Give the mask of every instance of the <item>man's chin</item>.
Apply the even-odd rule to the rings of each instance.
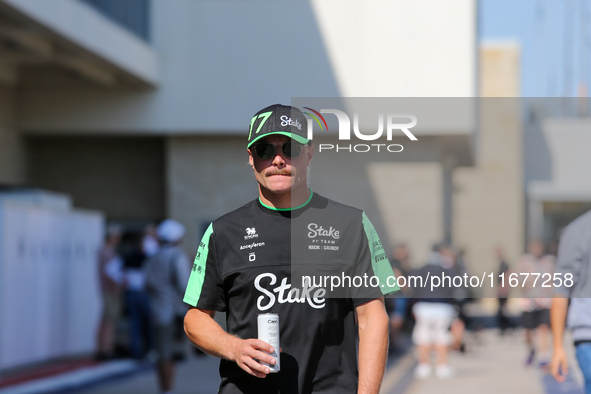
[[[307,190],[307,185],[298,177],[276,177],[271,178],[266,178],[264,184],[260,184],[261,187],[265,189],[269,192],[280,195],[289,193],[301,187],[303,182]]]
[[[290,184],[289,186],[281,186],[283,187],[275,186],[267,187],[266,189],[270,192],[278,195],[290,193],[292,188]]]

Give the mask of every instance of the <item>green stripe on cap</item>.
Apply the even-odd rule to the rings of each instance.
[[[251,137],[252,133],[252,129],[256,119],[262,119],[256,131],[255,130],[255,135],[258,134],[265,123],[268,119],[273,113],[273,111],[269,111],[261,114],[252,118],[250,126],[249,135],[249,140]]]
[[[276,131],[272,132],[266,133],[255,138],[249,143],[248,142],[247,148],[251,148],[249,147],[258,140],[267,136],[275,134],[284,135],[295,140],[296,141],[302,144],[306,144],[310,141],[308,139],[304,137],[297,134],[283,131]]]

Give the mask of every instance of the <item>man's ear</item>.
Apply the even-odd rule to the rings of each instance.
[[[252,152],[247,147],[247,153],[248,151],[249,158],[248,158],[250,166],[255,170],[254,164],[254,160],[252,154]]]
[[[308,145],[308,150],[307,148],[308,154],[308,160],[307,165],[310,165],[310,163],[313,157],[314,153],[314,145]]]

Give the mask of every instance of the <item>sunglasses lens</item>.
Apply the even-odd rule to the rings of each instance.
[[[303,145],[297,143],[293,143],[290,142],[286,143],[282,146],[282,151],[287,158],[297,158],[301,153]]]
[[[275,145],[267,143],[260,143],[255,145],[255,149],[256,156],[263,160],[265,160],[269,159],[275,155],[275,151],[276,151]]]
[[[259,159],[266,160],[275,157],[276,151],[276,145],[269,143],[262,142],[254,145],[254,150],[255,154]],[[298,143],[286,142],[281,147],[283,155],[287,158],[295,158],[299,157],[303,149],[303,145]]]

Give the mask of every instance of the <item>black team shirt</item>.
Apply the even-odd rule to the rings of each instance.
[[[227,332],[242,339],[257,338],[257,316],[262,313],[278,313],[280,322],[280,344],[283,350],[280,356],[280,372],[269,374],[263,379],[249,375],[234,362],[226,360],[220,362],[221,383],[219,393],[287,394],[296,393],[357,393],[357,375],[355,307],[376,298],[399,290],[388,276],[394,276],[374,227],[361,210],[342,205],[311,192],[310,199],[300,207],[282,210],[269,207],[256,200],[214,221],[207,230],[200,243],[183,302],[201,309],[227,312]],[[344,288],[335,289],[331,294],[331,282],[320,283],[331,275],[346,283]],[[302,283],[301,276],[306,274],[310,277]],[[365,283],[359,285],[365,273]]]

